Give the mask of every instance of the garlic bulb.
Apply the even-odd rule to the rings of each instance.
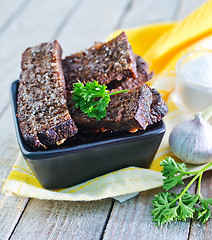
[[[194,120],[189,120],[181,123],[174,128],[171,133],[169,137],[169,144],[172,151],[178,158],[187,163],[196,164],[202,164],[208,162],[212,160],[212,127],[207,121],[212,114],[212,106],[202,113],[197,113]]]

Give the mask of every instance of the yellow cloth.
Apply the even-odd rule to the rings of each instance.
[[[9,176],[5,182],[2,191],[8,194],[12,193],[18,196],[29,197],[44,199],[67,200],[71,200],[75,201],[80,200],[95,200],[112,197],[122,201],[133,196],[138,192],[157,187],[162,186],[162,178],[159,163],[167,156],[174,157],[169,148],[168,143],[168,136],[175,125],[187,118],[186,114],[180,111],[174,103],[171,94],[174,89],[175,83],[175,65],[177,61],[181,56],[190,51],[196,49],[208,48],[212,49],[212,1],[209,1],[185,19],[179,22],[172,23],[154,24],[132,29],[125,29],[119,30],[109,36],[110,39],[124,30],[127,34],[129,40],[135,53],[142,56],[149,64],[151,68],[155,72],[155,76],[150,84],[158,89],[167,103],[170,111],[164,120],[166,124],[167,130],[164,138],[152,164],[150,169],[144,169],[132,167],[113,172],[70,188],[54,191],[46,190],[42,188],[32,172],[21,156],[17,159]],[[199,168],[190,166],[189,168]]]

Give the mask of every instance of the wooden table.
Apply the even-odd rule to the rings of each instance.
[[[0,156],[0,179],[6,179],[19,152],[13,125],[9,95],[9,89],[11,82],[18,78],[20,70],[20,64],[21,54],[26,47],[57,38],[64,49],[64,56],[90,46],[95,40],[100,41],[104,40],[109,33],[120,27],[133,27],[150,23],[178,20],[184,17],[205,1],[201,0],[86,0],[65,0],[61,1],[51,0],[0,0],[0,103]],[[166,239],[202,239],[212,239],[212,220],[203,225],[193,221],[174,223],[167,226],[157,227],[152,223],[150,210],[153,197],[161,188],[141,193],[136,197],[122,204],[111,199],[106,199],[101,201],[85,202],[48,201],[35,199],[12,197],[6,199],[0,212],[0,239],[12,239],[16,240],[23,239],[78,239],[82,240],[93,239]],[[208,197],[212,196],[211,186],[212,182],[211,172],[204,174],[202,192]],[[0,203],[5,196],[0,193]],[[192,192],[196,191],[194,186]]]

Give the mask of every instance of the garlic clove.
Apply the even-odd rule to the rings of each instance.
[[[197,113],[194,120],[189,120],[181,123],[174,128],[171,133],[169,139],[169,144],[172,151],[178,158],[187,163],[194,164],[202,164],[208,162],[212,160],[212,127],[208,123],[208,122],[203,119],[201,113]]]

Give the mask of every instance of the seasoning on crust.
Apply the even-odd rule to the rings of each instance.
[[[138,75],[137,78],[124,78],[120,81],[114,80],[108,84],[107,83],[107,88],[112,91],[127,89],[129,89],[129,90],[134,88],[140,86],[151,79],[153,75],[153,72],[150,72],[149,69],[147,62],[141,57],[135,54],[134,56],[136,61],[137,75]]]
[[[150,113],[150,109],[152,102],[152,94],[151,89],[145,84],[140,87],[134,89],[127,92],[117,94],[111,96],[111,102],[110,100],[107,110],[107,116],[99,121],[95,118],[89,118],[86,114],[82,113],[79,109],[71,108],[72,114],[73,118],[77,125],[80,131],[90,131],[92,132],[116,130],[123,131],[135,132],[139,129],[146,129],[149,123]]]
[[[92,47],[82,52],[77,53],[69,56],[64,59],[62,64],[63,64],[64,73],[67,85],[67,90],[71,91],[74,83],[79,81],[83,83],[96,80],[101,84],[107,84],[114,80],[120,81],[127,78],[137,78],[137,74],[135,58],[132,49],[125,33],[123,31],[120,35],[106,43],[97,43]]]
[[[153,98],[153,100],[151,106],[150,119],[149,123],[152,124],[153,124],[161,120],[168,112],[168,108],[165,102],[158,91],[156,89],[152,88],[151,90]]]
[[[17,112],[20,128],[20,129],[25,140],[29,145],[35,149],[42,147],[46,148],[53,145],[60,145],[68,138],[76,134],[78,130],[68,111],[66,104],[66,90],[61,61],[61,57],[62,51],[57,41],[47,43],[43,43],[37,46],[26,49],[22,56],[21,66],[22,70],[19,81],[18,93]]]
[[[117,94],[112,96],[107,109],[107,116],[99,121],[95,118],[91,118],[89,117],[78,109],[73,108],[75,103],[72,101],[72,107],[69,109],[72,113],[73,118],[78,127],[80,131],[85,132],[91,132],[120,131],[124,131],[135,132],[140,129],[140,130],[144,130],[150,125],[160,121],[167,113],[168,111],[167,105],[160,95],[155,89],[151,89],[148,85],[144,84],[141,86],[133,89],[127,92]]]

